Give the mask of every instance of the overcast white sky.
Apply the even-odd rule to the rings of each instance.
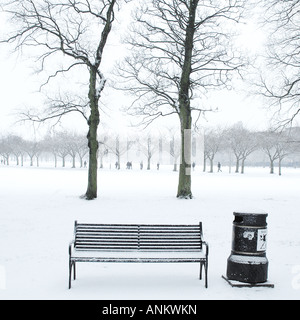
[[[36,76],[31,72],[34,65],[33,60],[27,57],[19,56],[15,54],[11,56],[7,47],[1,44],[0,52],[0,135],[9,132],[15,132],[19,134],[26,128],[32,131],[32,126],[26,126],[19,124],[15,125],[16,116],[15,114],[18,109],[26,108],[36,105],[42,104],[41,95],[36,91],[39,87]],[[251,129],[259,129],[268,128],[269,122],[265,111],[262,107],[262,101],[253,97],[247,97],[245,92],[231,90],[214,93],[208,102],[213,108],[218,107],[218,113],[207,113],[206,118],[201,120],[201,124],[206,126],[225,125],[229,125],[241,121]],[[256,27],[256,23],[249,21],[249,24],[240,26],[244,35],[240,40],[240,45],[244,46],[245,50],[254,54],[263,48],[265,37],[261,31]],[[117,123],[117,127],[126,126],[127,118],[119,112],[119,108],[124,106],[124,96],[120,93],[116,91],[108,91],[114,95],[110,97],[107,96],[108,90],[104,93],[103,98],[107,105],[107,115],[103,116],[102,120],[106,118],[110,123],[108,116]],[[115,59],[120,56],[120,47],[114,38],[106,49],[106,65],[112,65]],[[65,125],[69,128],[76,124],[76,130],[80,132],[85,132],[87,128],[86,124],[83,118],[72,116]],[[7,26],[3,18],[0,13],[0,30],[5,30]],[[109,74],[104,75],[109,79]],[[168,120],[164,117],[164,121]]]

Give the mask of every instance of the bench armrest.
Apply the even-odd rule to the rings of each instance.
[[[203,241],[202,240],[202,244],[204,244],[206,248],[205,253],[206,258],[208,258],[209,248],[209,246],[207,242]]]
[[[72,240],[69,245],[69,256],[71,257],[74,246],[75,241],[73,240]]]

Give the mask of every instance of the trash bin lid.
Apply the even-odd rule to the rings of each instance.
[[[236,216],[239,215],[237,216],[253,215],[257,215],[261,216],[261,215],[265,216],[269,216],[267,215],[269,214],[263,211],[258,211],[246,209],[244,210],[236,210],[232,213]]]
[[[268,213],[261,211],[260,212],[251,210],[245,210],[243,211],[237,211],[233,212],[235,219],[233,222],[236,225],[241,225],[254,226],[263,227],[267,225],[266,220],[267,215],[268,217]]]

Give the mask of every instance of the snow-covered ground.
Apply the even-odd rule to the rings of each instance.
[[[87,169],[58,168],[8,167],[1,165],[0,170],[0,206],[1,210],[0,237],[0,299],[184,299],[300,299],[300,202],[299,191],[300,169],[284,169],[282,176],[268,174],[268,168],[246,168],[245,175],[230,173],[224,167],[222,173],[204,173],[196,168],[192,177],[194,200],[177,200],[176,195],[178,173],[174,173],[170,166],[161,166],[160,170],[140,171],[137,167],[132,170],[99,169],[99,196],[97,200],[87,201],[80,199],[86,188],[87,180]],[[68,244],[72,240],[74,220],[107,223],[194,223],[203,222],[204,238],[210,245],[209,264],[209,288],[205,289],[203,280],[198,280],[199,264],[113,264],[87,263],[77,264],[77,280],[72,282],[72,289],[68,290]],[[268,240],[267,255],[269,262],[269,280],[276,288],[232,288],[220,277],[226,273],[227,261],[231,247],[233,213],[236,210],[262,210],[268,213]]]

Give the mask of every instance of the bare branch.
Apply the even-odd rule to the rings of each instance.
[[[256,82],[256,87],[261,95],[266,98],[269,108],[275,110],[280,126],[291,124],[299,114],[300,106],[299,102],[300,80],[299,69],[300,71],[300,36],[299,29],[300,25],[299,21],[300,15],[300,0],[283,1],[275,0],[263,1],[266,12],[264,24],[270,29],[267,57],[265,59],[267,67],[267,72],[260,72],[260,79]]]
[[[175,113],[179,114],[179,93],[182,85],[183,69],[189,73],[187,98],[191,104],[190,110],[200,112],[206,111],[210,109],[200,107],[198,102],[193,103],[194,91],[203,92],[212,88],[217,88],[226,86],[230,80],[230,75],[234,72],[238,74],[240,69],[246,65],[234,51],[230,49],[228,33],[220,27],[223,22],[230,21],[235,22],[239,20],[244,2],[239,0],[231,1],[224,3],[220,2],[202,1],[204,2],[181,0],[161,0],[159,1],[149,1],[136,10],[133,23],[126,41],[131,47],[132,56],[117,66],[117,74],[122,77],[123,81],[117,80],[115,86],[120,89],[125,89],[136,97],[132,106],[128,108],[134,110],[130,114],[142,115],[145,111],[148,118],[153,107],[153,119],[159,115],[158,108],[169,108],[171,114]],[[193,2],[197,8],[194,23],[190,19],[190,11]],[[189,45],[187,35],[190,28],[194,32],[192,41]],[[191,57],[187,55],[188,46],[192,46]],[[161,115],[169,113],[161,111]],[[146,111],[144,104],[149,106]],[[161,103],[162,98],[166,103]]]

